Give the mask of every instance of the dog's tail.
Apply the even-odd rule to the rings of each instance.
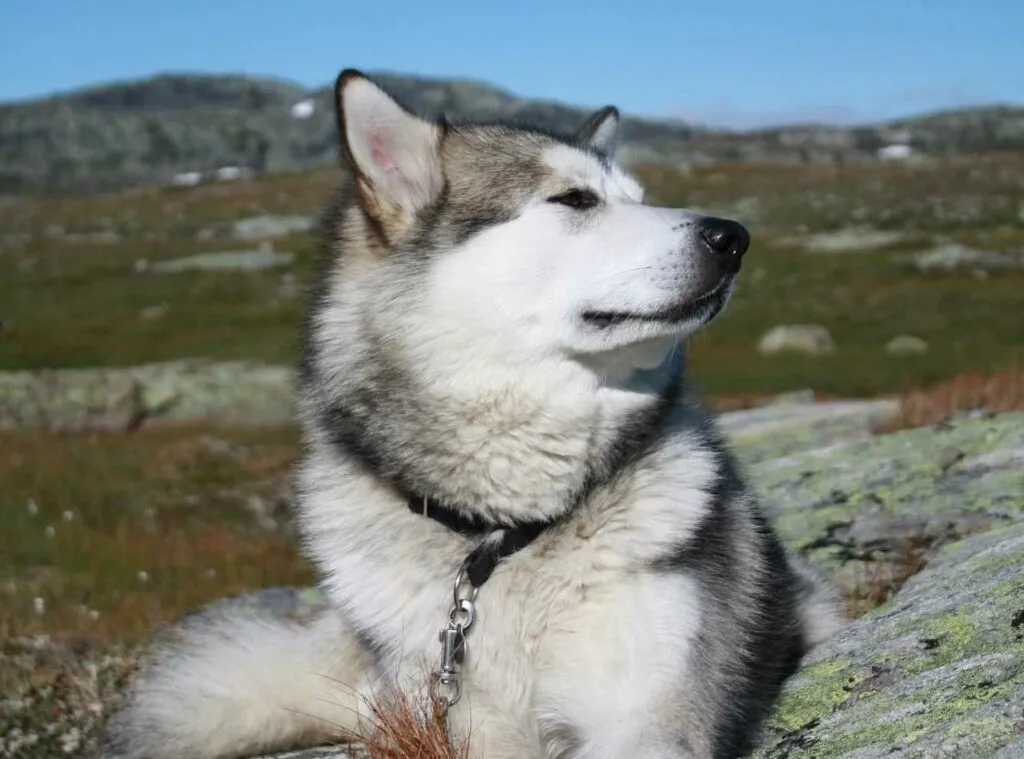
[[[335,613],[326,612],[307,625],[257,615],[255,611],[237,610],[194,620],[167,634],[173,639],[158,645],[141,669],[121,708],[109,719],[101,750],[102,759],[223,759],[342,739],[356,731],[360,704],[355,689],[368,667],[367,655]]]
[[[844,625],[844,620],[842,600],[837,587],[832,583],[823,579],[810,563],[798,555],[790,556],[790,562],[795,574],[797,583],[796,591],[798,610],[806,644],[809,649],[817,647],[835,635]]]

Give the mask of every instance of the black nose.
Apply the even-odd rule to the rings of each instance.
[[[727,272],[734,273],[739,271],[742,258],[749,246],[750,240],[750,234],[744,226],[734,221],[712,217],[708,217],[701,220],[699,224],[701,237]]]

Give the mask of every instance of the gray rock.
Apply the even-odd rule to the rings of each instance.
[[[834,401],[816,403],[800,399],[784,400],[756,408],[725,413],[719,416],[719,425],[749,464],[768,459],[775,459],[802,451],[840,443],[869,439],[874,428],[894,415],[899,409],[899,402],[893,399]]]
[[[908,539],[932,550],[959,537],[1019,522],[1024,508],[1024,412],[987,419],[965,419],[937,428],[922,428],[868,438],[839,440],[823,448],[804,447],[801,451],[769,458],[762,437],[753,457],[742,439],[737,440],[741,457],[749,461],[751,479],[767,503],[777,510],[778,527],[787,543],[796,548],[848,591],[856,588],[871,571],[901,565]]]
[[[992,272],[1012,270],[1024,270],[1024,250],[993,252],[976,250],[955,242],[947,242],[913,256],[912,260],[917,269],[924,273],[943,272],[948,273],[963,270],[986,272]]]
[[[919,337],[910,335],[899,335],[894,337],[886,343],[885,348],[886,352],[892,355],[901,355],[922,354],[927,352],[929,346],[925,340]]]
[[[356,751],[342,747],[332,747],[328,746],[326,747],[286,752],[273,755],[273,759],[359,759],[364,755],[362,752]],[[270,759],[270,756],[258,757],[258,759]]]
[[[214,252],[156,262],[146,267],[151,271],[159,273],[178,273],[190,271],[246,270],[260,270],[288,266],[293,262],[295,256],[291,253],[266,249],[257,249],[259,250]]]
[[[776,243],[775,247],[792,246],[814,253],[841,253],[876,250],[904,241],[907,237],[905,232],[855,228],[850,228],[829,232],[824,232],[803,237],[787,238]]]
[[[295,215],[289,216],[260,215],[236,221],[233,225],[232,231],[235,237],[245,240],[252,240],[271,239],[301,232],[306,232],[313,228],[315,221],[312,217]]]
[[[169,311],[169,305],[165,303],[161,303],[153,306],[146,307],[139,312],[140,317],[145,320],[153,320],[161,318]]]
[[[309,587],[274,587],[237,596],[225,598],[210,604],[195,612],[194,616],[213,616],[251,612],[270,613],[280,618],[298,621],[306,620],[326,608],[326,600],[319,588]]]
[[[924,571],[909,580],[893,601],[847,627],[838,636],[809,657],[804,669],[791,681],[781,705],[771,720],[758,759],[901,757],[907,759],[1018,757],[1024,723],[1024,524],[1018,524],[946,546]]]
[[[122,429],[139,419],[181,421],[212,418],[232,423],[276,424],[292,421],[294,408],[293,393],[295,375],[292,367],[263,365],[249,362],[217,362],[195,360],[148,364],[134,367],[30,371],[0,373],[0,428],[37,427],[65,430],[96,428]]]
[[[779,325],[768,330],[760,339],[758,343],[758,350],[763,354],[769,355],[784,352],[797,352],[812,355],[823,355],[833,352],[836,348],[834,340],[828,330],[821,325],[805,324]]]

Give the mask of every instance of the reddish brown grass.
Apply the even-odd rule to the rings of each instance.
[[[465,759],[468,755],[468,740],[454,741],[449,732],[447,721],[442,703],[435,697],[420,701],[405,693],[392,693],[386,698],[380,697],[369,703],[371,714],[371,723],[351,739],[365,746],[371,759]]]
[[[851,619],[856,618],[885,603],[913,576],[923,570],[927,563],[926,554],[932,544],[931,540],[925,537],[905,539],[895,565],[887,563],[871,563],[866,566],[855,588],[846,598],[846,613]]]
[[[901,396],[899,413],[875,428],[876,433],[887,433],[899,430],[938,424],[957,414],[975,410],[982,410],[994,414],[1024,410],[1024,369],[1016,369],[990,374],[977,372],[964,374],[930,388],[911,390]]]
[[[58,434],[41,431],[0,432],[0,636],[44,634],[130,641],[143,638],[192,609],[222,597],[275,585],[308,585],[314,581],[313,571],[300,555],[294,536],[284,523],[280,529],[267,530],[248,510],[249,498],[262,499],[274,511],[296,454],[294,429],[252,430],[182,424],[141,430],[133,434]]]

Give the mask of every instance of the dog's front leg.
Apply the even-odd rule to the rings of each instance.
[[[700,732],[700,713],[688,699],[689,661],[699,613],[694,585],[684,577],[668,574],[649,574],[640,578],[626,577],[588,588],[586,602],[566,609],[549,624],[536,667],[538,674],[532,701],[547,759],[708,759],[707,737]]]

